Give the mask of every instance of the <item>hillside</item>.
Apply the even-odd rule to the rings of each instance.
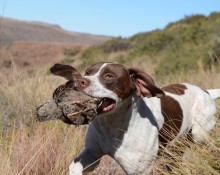
[[[168,24],[164,29],[144,33],[140,33],[129,38],[119,38],[113,39],[101,45],[88,48],[83,54],[81,59],[83,60],[82,69],[85,63],[91,63],[95,61],[107,60],[115,61],[131,66],[138,66],[144,69],[146,64],[150,64],[154,65],[154,74],[159,78],[165,75],[185,72],[192,73],[198,70],[198,68],[210,69],[219,67],[220,49],[220,13],[214,12],[208,16],[198,15],[188,16],[179,21]]]
[[[4,35],[1,39],[4,43],[9,42],[11,38],[18,40],[22,37],[23,41],[14,42],[6,46],[0,50],[0,64],[6,70],[8,70],[8,57],[19,65],[26,65],[26,69],[28,69],[26,62],[39,63],[42,59],[44,64],[48,63],[61,62],[74,64],[82,70],[89,65],[95,62],[102,61],[114,61],[134,67],[137,66],[143,69],[150,64],[152,69],[150,72],[159,79],[164,75],[180,73],[195,73],[199,68],[208,69],[219,69],[220,46],[220,13],[214,12],[208,16],[200,15],[187,16],[183,19],[169,24],[163,29],[137,34],[129,38],[116,38],[110,39],[109,37],[95,36],[85,34],[71,33],[63,30],[58,26],[34,22],[23,22],[10,19],[4,19],[1,23],[4,30],[1,30]],[[49,48],[54,48],[54,50],[63,50],[62,54],[58,54]],[[27,39],[29,38],[35,40],[33,45]],[[66,47],[69,43],[68,49],[62,49],[65,42]],[[80,46],[74,54],[76,45]],[[16,26],[16,33],[11,26]],[[29,69],[31,69],[33,64],[29,64]],[[64,53],[64,50],[68,50],[69,53]],[[88,44],[94,44],[90,48]],[[46,46],[45,42],[51,44]],[[33,46],[30,52],[29,47]],[[95,39],[99,39],[94,41],[90,39]],[[60,49],[57,48],[60,43]],[[90,38],[86,40],[86,36]],[[17,46],[21,44],[23,46]],[[23,62],[19,60],[25,60]]]
[[[70,63],[75,62],[79,59],[80,51],[84,49],[86,47],[84,46],[80,46],[74,45],[67,43],[52,43],[48,42],[30,41],[16,41],[11,44],[5,47],[0,50],[0,73],[3,73],[8,79],[11,75],[11,70],[14,67],[20,71],[24,72],[33,70],[39,68],[39,66],[43,66],[49,64],[51,65],[56,63],[57,62]]]
[[[12,66],[16,66],[19,71],[28,71],[49,63],[52,64],[56,62],[72,63],[78,60],[81,50],[88,46],[100,44],[110,39],[112,37],[103,36],[99,36],[87,34],[70,32],[63,29],[58,26],[44,23],[36,22],[19,21],[14,19],[2,18],[0,22],[0,74],[4,74],[7,80],[11,75],[11,70]]]
[[[24,40],[27,41],[42,41],[49,42],[68,43],[76,45],[93,45],[102,43],[111,37],[93,35],[81,33],[71,32],[67,31],[56,25],[52,25],[44,23],[37,22],[23,21],[7,18],[2,18],[0,22],[0,48],[1,48],[16,41]]]

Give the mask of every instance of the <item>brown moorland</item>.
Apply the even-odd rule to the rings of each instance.
[[[78,60],[81,51],[88,47],[88,46],[100,44],[110,39],[112,37],[98,35],[94,35],[82,33],[71,32],[67,31],[56,25],[54,25],[38,22],[22,21],[13,19],[5,18],[0,18],[0,71],[6,78],[6,79],[11,77],[12,67],[16,65],[17,69],[22,72],[27,71],[31,71],[36,68],[43,65],[48,64],[48,63],[52,65],[53,63],[62,61],[64,63],[72,63]]]

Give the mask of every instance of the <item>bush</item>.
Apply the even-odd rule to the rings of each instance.
[[[204,69],[212,69],[213,67],[218,68],[219,68],[220,62],[220,43],[216,42],[212,45],[214,46],[211,46],[209,50],[208,49],[205,55],[202,59],[202,61]]]
[[[105,44],[101,45],[101,47],[103,50],[103,52],[109,54],[113,52],[125,51],[131,49],[132,47],[131,43],[126,40],[121,38],[116,38],[118,39],[113,39],[109,41],[108,40]]]

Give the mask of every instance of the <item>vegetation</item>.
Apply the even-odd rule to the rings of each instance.
[[[51,97],[53,91],[56,87],[64,82],[63,78],[56,77],[48,74],[48,67],[37,70],[33,74],[29,74],[16,76],[11,80],[0,85],[0,122],[0,161],[2,162],[0,166],[0,171],[10,175],[21,174],[41,174],[56,175],[65,174],[71,161],[79,153],[83,146],[86,126],[80,126],[78,127],[67,125],[60,121],[40,122],[36,121],[35,116],[35,108]],[[160,157],[156,164],[154,165],[155,171],[165,174],[170,174],[159,165],[162,163],[170,164],[173,168],[175,174],[218,174],[220,170],[220,122],[218,119],[218,124],[210,135],[209,142],[204,145],[192,144],[187,148],[184,158],[169,151],[166,152],[167,156]],[[186,81],[200,86],[205,89],[217,87],[220,87],[220,78],[219,73],[214,70],[210,71],[201,69],[196,74],[164,76],[163,84],[183,82]],[[123,172],[115,162],[110,161],[110,163],[104,161],[98,169],[96,173],[110,174],[119,173],[123,174]],[[149,69],[153,66],[149,64],[145,69]],[[218,111],[220,111],[220,103],[218,103]],[[162,85],[160,81],[156,83]],[[171,155],[174,159],[170,159]],[[182,150],[182,147],[177,148]],[[17,70],[14,71],[18,74]]]
[[[47,65],[37,70],[35,69],[26,73],[19,73],[18,69],[12,65],[10,80],[0,73],[0,82],[5,82],[0,84],[0,150],[0,171],[7,175],[24,174],[31,174],[36,175],[40,174],[55,175],[66,174],[69,165],[75,156],[79,153],[83,146],[86,126],[81,126],[77,127],[64,124],[60,121],[40,122],[36,121],[35,116],[35,108],[51,97],[54,89],[65,81],[61,78],[50,75],[48,72],[49,67]],[[117,38],[109,41],[102,45],[89,47],[85,50],[81,50],[75,49],[66,51],[66,56],[63,61],[66,63],[71,63],[73,58],[81,56],[81,60],[74,62],[76,68],[82,70],[89,65],[99,61],[116,61],[125,65],[140,68],[154,76],[156,83],[160,86],[171,83],[188,82],[200,86],[204,89],[216,88],[220,87],[219,65],[220,49],[220,13],[212,13],[207,17],[200,15],[186,17],[182,20],[168,25],[164,30],[156,30],[151,32],[139,34],[127,39],[123,38]],[[201,145],[191,143],[189,147],[185,147],[182,145],[189,144],[184,141],[177,141],[176,149],[180,150],[184,149],[185,153],[183,157],[166,149],[164,155],[159,157],[154,166],[154,172],[168,175],[170,173],[160,165],[169,164],[172,168],[174,174],[192,175],[197,174],[220,174],[220,102],[217,100],[217,125],[210,134],[207,144]],[[96,174],[123,174],[123,170],[115,163],[103,161],[96,171]]]
[[[173,74],[185,72],[194,72],[201,66],[206,69],[211,69],[214,67],[219,67],[220,47],[220,13],[215,12],[206,17],[202,15],[186,16],[183,20],[167,25],[165,29],[161,30],[157,30],[150,32],[137,34],[127,39],[119,38],[111,40],[101,45],[88,48],[84,53],[82,57],[83,61],[88,63],[105,59],[106,60],[114,60],[120,63],[125,63],[129,66],[133,66],[132,63],[141,57],[143,62],[145,61],[149,62],[150,61],[157,64],[155,74],[157,78],[163,77],[163,75]]]
[[[71,64],[75,61],[75,57],[80,53],[81,49],[77,47],[76,48],[70,49],[65,49],[64,53],[65,57],[65,58],[62,59],[61,63],[64,64]]]
[[[76,33],[64,30],[60,27],[56,25],[54,25],[38,22],[30,22],[12,19],[1,16],[0,29],[1,29],[0,48],[0,49],[16,41],[27,41],[44,42],[63,43],[77,45],[91,45],[103,43],[103,42],[108,40],[111,37],[103,36],[93,35],[81,33]]]

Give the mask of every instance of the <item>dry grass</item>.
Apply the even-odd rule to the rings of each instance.
[[[40,174],[55,175],[65,174],[71,161],[79,153],[83,146],[86,127],[82,126],[78,127],[66,125],[59,121],[53,121],[40,123],[35,120],[35,108],[46,100],[51,97],[52,93],[56,86],[65,81],[60,78],[47,75],[47,68],[43,68],[30,75],[19,75],[19,71],[15,69],[11,71],[17,74],[8,82],[4,80],[5,84],[0,84],[0,138],[0,172],[5,175],[30,174],[36,175]],[[155,173],[168,174],[171,173],[164,168],[163,164],[167,164],[173,167],[173,174],[220,174],[220,123],[218,120],[218,125],[212,132],[209,137],[209,141],[206,145],[193,144],[189,147],[184,147],[185,141],[179,142],[177,149],[184,149],[185,153],[183,157],[168,150],[163,157],[159,157],[158,161],[154,164]],[[213,70],[208,72],[201,69],[198,73],[192,74],[169,77],[164,77],[158,84],[166,84],[175,82],[189,82],[200,86],[205,89],[220,87],[220,78],[219,74]],[[109,159],[103,159],[100,166],[96,169],[97,174],[108,174],[121,175],[125,173],[120,169],[116,163]],[[220,105],[218,101],[218,111],[220,111]],[[150,65],[149,70],[153,69]],[[0,77],[5,78],[2,74]]]
[[[163,153],[155,164],[154,169],[155,172],[166,175],[171,174],[164,165],[166,165],[172,169],[172,174],[192,175],[199,174],[197,175],[204,174],[216,174],[216,175],[220,173],[220,121],[218,120],[217,126],[210,134],[208,138],[208,142],[205,144],[191,143],[185,138],[180,139],[174,143],[172,143],[169,147],[165,149]]]
[[[54,121],[42,123],[37,122],[35,118],[35,108],[47,99],[51,97],[53,91],[57,85],[63,83],[63,80],[52,76],[46,76],[47,72],[45,68],[42,70],[37,72],[31,77],[27,75],[17,76],[13,77],[13,80],[0,85],[0,117],[1,123],[0,134],[1,138],[0,143],[0,171],[6,174],[65,174],[67,168],[71,161],[81,149],[83,145],[85,131],[85,127],[83,126],[77,128],[73,126],[68,126],[59,121]]]

